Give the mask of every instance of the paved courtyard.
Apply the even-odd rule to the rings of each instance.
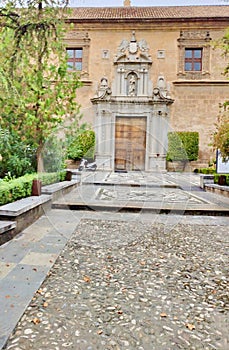
[[[222,349],[227,350],[229,346],[228,330],[229,326],[229,237],[228,232],[229,216],[222,216],[159,214],[154,211],[138,211],[140,212],[69,210],[57,208],[50,211],[10,242],[0,247],[0,293],[2,309],[0,316],[0,348],[18,350],[98,349],[102,350],[121,349],[135,350]],[[145,177],[129,176],[122,174],[85,174],[81,187],[57,201],[62,205],[74,200],[78,203],[80,199],[89,203],[98,201],[108,203],[119,200],[136,204],[146,201],[150,204],[163,201],[162,207],[170,202],[185,206],[211,206],[219,215],[220,208],[226,210],[229,206],[229,199],[201,191],[198,186],[199,178],[194,175],[169,175],[159,183],[156,177],[147,187]],[[104,185],[106,178],[112,186]]]

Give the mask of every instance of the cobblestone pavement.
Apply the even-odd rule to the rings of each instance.
[[[209,226],[202,224],[190,224],[183,222],[171,226],[151,221],[148,214],[147,220],[127,221],[123,220],[113,221],[103,218],[83,219],[51,269],[46,279],[40,287],[7,343],[4,349],[11,350],[59,350],[63,349],[88,350],[171,350],[229,349],[229,320],[228,316],[229,306],[229,240],[226,226]]]

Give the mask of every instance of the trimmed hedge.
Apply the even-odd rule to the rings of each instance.
[[[35,178],[40,180],[42,181],[42,185],[47,185],[58,182],[63,181],[65,180],[66,172],[65,170],[64,170],[60,172],[50,173],[46,173],[35,175]]]
[[[33,174],[28,174],[18,178],[10,180],[4,180],[0,181],[0,206],[32,195],[32,184],[34,179],[38,179],[42,181],[42,185],[46,185],[64,180],[66,175],[66,171],[63,171],[59,173],[45,173],[41,175]]]
[[[208,167],[210,168],[205,168],[195,169],[194,171],[195,173],[210,174],[215,174],[216,172],[217,171],[213,168]]]
[[[199,133],[197,132],[169,132],[168,135],[168,147],[167,158],[166,156],[167,161],[181,161],[185,162],[190,161],[194,161],[198,159],[199,143]]]

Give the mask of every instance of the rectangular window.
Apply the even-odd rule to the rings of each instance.
[[[196,49],[188,48],[190,49],[185,49],[185,71],[202,71],[202,49]]]
[[[66,50],[68,58],[67,62],[68,64],[68,68],[69,70],[80,71],[82,70],[82,60],[83,52],[82,48],[67,48]]]

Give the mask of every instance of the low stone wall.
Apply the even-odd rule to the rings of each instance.
[[[196,169],[199,169],[208,167],[208,164],[199,162],[197,161],[193,161],[187,162],[185,165],[183,162],[177,161],[172,162],[168,161],[166,163],[166,170],[170,172],[192,172]]]
[[[70,169],[78,169],[79,166],[81,161],[80,160],[76,161],[69,159],[70,160],[66,160],[65,163],[67,168]]]
[[[204,187],[206,191],[211,192],[222,195],[229,198],[229,186],[222,186],[215,184],[206,184],[205,187]]]

